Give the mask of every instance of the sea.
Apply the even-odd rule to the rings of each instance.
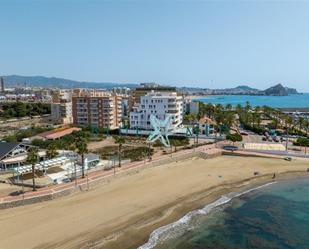
[[[155,230],[151,235],[148,242],[138,249],[251,249],[309,249],[309,178],[303,178],[286,181],[274,182],[240,193],[231,193],[225,196],[199,210],[191,211],[179,220],[173,223]]]
[[[193,101],[200,101],[205,103],[220,104],[225,105],[230,104],[234,106],[239,104],[243,106],[248,102],[249,102],[251,106],[264,106],[264,105],[276,108],[309,108],[309,93],[304,93],[302,94],[293,94],[286,96],[259,96],[253,95],[255,96],[249,95],[211,95],[196,99]]]

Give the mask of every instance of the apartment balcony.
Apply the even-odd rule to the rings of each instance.
[[[172,105],[170,104],[169,103],[168,108],[177,108],[177,105],[176,104]]]
[[[178,101],[175,99],[168,99],[168,103],[176,103]]]
[[[77,115],[75,116],[80,117],[88,117],[88,113],[77,113]]]
[[[103,118],[103,120],[113,120],[115,118],[113,117],[107,117]]]
[[[171,114],[175,114],[180,112],[177,110],[168,110],[167,113]]]

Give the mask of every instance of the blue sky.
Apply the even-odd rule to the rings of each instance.
[[[194,86],[216,88],[230,87],[242,84],[246,84],[263,89],[279,82],[309,93],[309,2],[223,1],[124,1],[36,0],[0,0],[0,75],[16,74],[53,76],[85,81],[114,82],[144,82],[153,81],[180,86]]]

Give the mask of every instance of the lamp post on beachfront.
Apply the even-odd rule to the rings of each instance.
[[[150,146],[151,148],[151,142],[147,142],[148,144],[148,157],[149,163],[151,160],[151,151]]]
[[[89,178],[88,174],[89,170],[88,158],[85,159],[86,173],[86,178],[87,188],[87,192],[89,189]]]
[[[113,168],[114,176],[116,173],[115,164],[115,160],[116,154],[113,154]]]
[[[289,138],[288,131],[288,127],[286,127],[286,151],[288,151],[288,142]]]
[[[22,189],[23,205],[24,203],[24,186],[23,177],[23,173],[21,173]]]
[[[76,162],[74,161],[73,165],[74,163],[74,174],[75,176],[74,175],[75,181],[75,188],[77,185],[77,175]]]

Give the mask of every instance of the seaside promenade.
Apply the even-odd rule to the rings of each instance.
[[[126,175],[126,174],[137,173],[141,170],[151,167],[157,166],[177,161],[188,159],[196,156],[204,158],[224,154],[229,154],[237,156],[246,157],[246,156],[253,157],[276,158],[282,158],[285,156],[297,157],[304,160],[308,159],[309,155],[303,155],[295,153],[270,151],[253,151],[239,150],[233,153],[225,151],[219,148],[225,142],[218,142],[217,145],[213,144],[200,146],[198,147],[186,150],[180,150],[171,154],[159,155],[154,155],[151,161],[147,160],[124,164],[120,167],[113,168],[109,170],[98,170],[90,172],[87,172],[85,178],[80,178],[68,183],[63,183],[42,188],[38,188],[36,192],[30,191],[26,192],[17,196],[5,195],[7,196],[0,196],[0,209],[9,208],[51,200],[77,192],[86,191],[98,184],[109,181],[116,177]]]
[[[4,196],[0,196],[0,209],[8,208],[50,200],[73,193],[77,191],[87,191],[91,187],[98,183],[111,180],[114,177],[140,171],[145,168],[160,165],[179,160],[181,160],[195,156],[199,153],[204,153],[205,157],[221,153],[221,149],[216,148],[214,144],[210,145],[205,145],[194,148],[193,149],[183,150],[164,155],[154,155],[151,161],[147,160],[128,163],[114,169],[107,170],[98,170],[88,173],[84,178],[80,178],[68,183],[59,184],[37,189],[37,191],[29,191],[17,196],[12,196],[8,195]]]
[[[1,247],[13,249],[28,248],[87,248],[130,249],[135,248],[147,242],[150,233],[156,229],[171,223],[179,219],[189,212],[200,208],[217,200],[222,196],[234,192],[241,192],[274,181],[272,174],[276,173],[276,181],[290,177],[307,176],[308,160],[304,158],[287,161],[278,156],[260,156],[252,154],[251,156],[237,156],[239,152],[235,152],[234,156],[214,156],[216,152],[220,155],[222,151],[212,146],[200,146],[197,150],[180,151],[173,154],[154,157],[152,162],[139,162],[125,165],[117,170],[113,177],[113,170],[89,173],[88,178],[89,191],[87,191],[87,179],[79,179],[75,188],[75,182],[71,183],[58,185],[26,194],[23,206],[1,210],[0,215],[1,225],[0,232],[2,234]],[[25,205],[36,198],[42,201],[34,205]],[[14,203],[7,199],[5,203]],[[68,195],[63,198],[56,198],[64,195]],[[41,194],[43,197],[34,197]],[[22,205],[22,199],[18,204]],[[206,155],[206,160],[202,157]]]

